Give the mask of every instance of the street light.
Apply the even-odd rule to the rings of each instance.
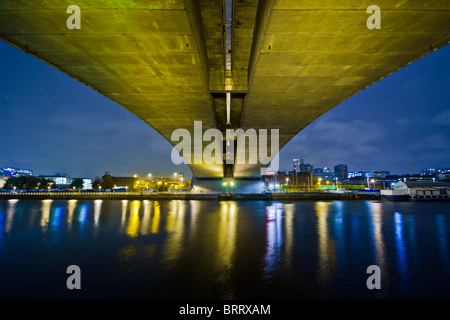
[[[375,180],[373,179],[371,179],[371,183],[374,183],[374,190],[375,188]]]

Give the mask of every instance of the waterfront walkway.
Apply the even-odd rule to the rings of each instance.
[[[380,200],[381,198],[378,194],[339,193],[321,192],[275,193],[255,194],[208,194],[161,192],[64,192],[0,192],[0,199],[42,200],[48,199],[57,200],[154,200],[281,200],[374,200]]]

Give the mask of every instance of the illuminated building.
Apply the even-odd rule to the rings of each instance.
[[[48,176],[44,175],[40,175],[39,178],[42,178],[53,181],[54,185],[58,187],[62,187],[70,185],[71,181],[71,178],[67,175],[64,173],[57,173],[54,175],[50,175]]]
[[[390,174],[390,172],[388,171],[374,171],[373,173],[373,177],[378,178],[384,178]]]
[[[366,178],[372,177],[371,176],[370,172],[359,171],[355,171],[353,172],[348,172],[347,175],[348,178],[355,178],[359,177]]]
[[[3,187],[6,182],[6,180],[10,177],[6,176],[0,176],[0,189],[3,188]]]
[[[31,176],[33,175],[33,171],[29,169],[24,169],[8,167],[4,167],[6,168],[0,169],[0,176],[6,176],[10,177],[15,176]]]

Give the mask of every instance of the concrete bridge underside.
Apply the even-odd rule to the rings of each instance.
[[[0,0],[0,38],[18,48],[38,58],[104,95],[136,115],[170,141],[172,132],[179,127],[192,131],[194,121],[202,121],[204,131],[210,128],[225,130],[227,121],[226,92],[231,92],[230,128],[280,129],[280,148],[312,121],[358,92],[414,61],[447,44],[450,39],[450,0],[387,0],[383,1],[317,0],[224,0],[128,0],[68,0]],[[193,175],[199,178],[224,177],[223,165],[190,165]],[[366,22],[369,16],[365,9],[374,4],[381,8],[381,29],[367,29]],[[66,11],[71,4],[81,8],[81,29],[68,30],[65,22],[70,15]],[[257,176],[261,164],[234,165],[232,174],[235,178]],[[231,3],[231,43],[227,40],[225,7]],[[227,71],[227,61],[231,62],[231,69]]]

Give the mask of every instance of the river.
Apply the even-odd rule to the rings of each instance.
[[[275,201],[221,201],[203,200],[140,201],[98,200],[93,201],[59,200],[28,201],[24,200],[1,200],[0,205],[0,299],[7,299],[450,299],[450,203],[438,202],[326,201],[279,202]],[[71,264],[80,267],[81,290],[69,290],[65,283],[70,275],[66,270]],[[366,271],[371,264],[379,267],[381,289],[367,289],[367,279],[372,275]]]

